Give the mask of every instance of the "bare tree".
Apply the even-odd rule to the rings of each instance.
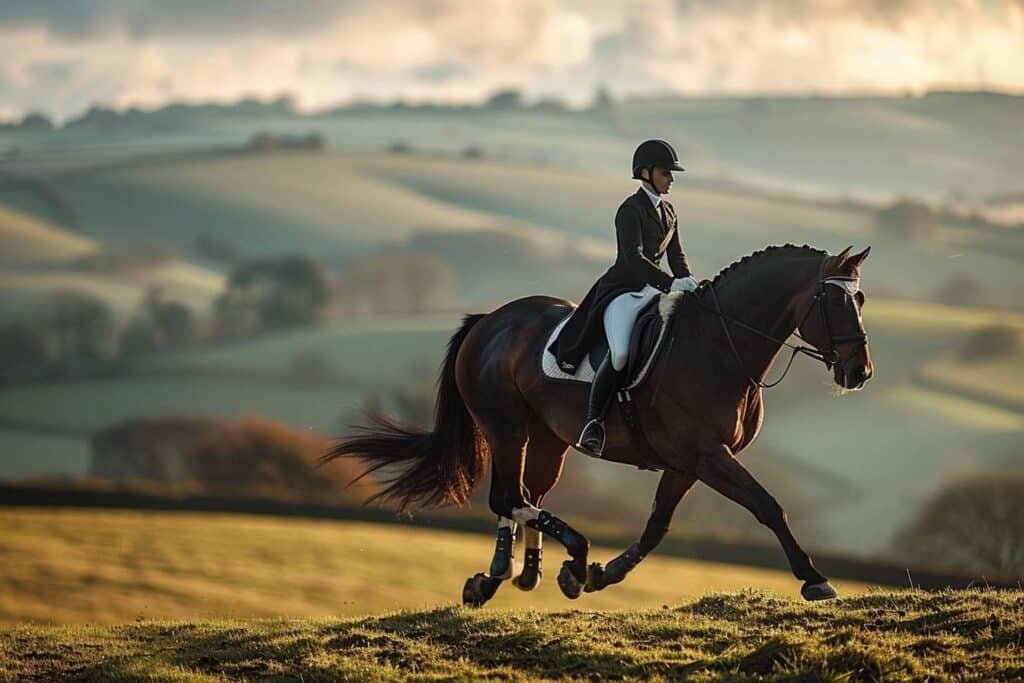
[[[998,475],[979,475],[951,480],[945,484],[926,501],[913,521],[897,535],[893,546],[900,555],[919,561],[939,564],[953,569],[981,572],[991,572],[1004,577],[1024,577],[1024,474],[1006,473]]]

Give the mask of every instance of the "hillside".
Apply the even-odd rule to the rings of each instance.
[[[106,245],[164,244],[200,265],[219,267],[198,246],[210,238],[246,256],[301,251],[328,261],[342,261],[387,245],[402,244],[414,235],[442,231],[485,230],[524,238],[542,253],[554,254],[565,248],[583,261],[584,274],[559,287],[557,278],[541,283],[563,296],[578,298],[605,267],[613,246],[612,218],[619,201],[635,187],[622,173],[497,159],[462,159],[433,154],[412,155],[329,151],[172,158],[56,176],[47,183],[48,191],[74,216],[75,232]],[[875,229],[873,205],[836,201],[811,201],[795,195],[765,193],[752,188],[682,176],[670,196],[679,213],[688,256],[700,277],[707,277],[739,257],[772,243],[809,243],[835,252],[849,244],[876,244],[868,272],[873,287],[903,296],[929,297],[956,275],[969,274],[994,303],[1018,305],[1010,292],[1019,287],[1019,237],[942,224],[931,244],[881,244]],[[474,301],[491,301],[503,292],[519,293],[528,262],[507,262],[499,286],[484,287]],[[38,217],[57,220],[51,208],[27,190],[0,189],[0,201]],[[439,254],[461,265],[465,254]]]
[[[839,681],[1018,680],[1024,675],[1022,592],[875,592],[824,606],[811,606],[756,592],[714,594],[693,602],[666,604],[659,609],[612,612],[576,610],[551,613],[474,611],[452,607],[355,619],[142,621],[119,626],[18,626],[0,635],[0,676],[6,680],[43,681],[64,678],[86,681],[171,680],[195,683],[243,679],[323,681],[500,680],[522,681],[608,678],[639,681],[690,680],[835,680]]]
[[[76,231],[61,227],[40,216],[0,203],[0,314],[5,318],[32,313],[57,293],[76,292],[104,301],[116,316],[123,319],[129,317],[150,288],[158,288],[169,298],[186,302],[195,309],[204,310],[223,287],[223,278],[218,274],[172,256],[155,263],[116,267],[102,264],[104,248],[117,249],[123,245],[119,239],[103,244]],[[158,241],[151,238],[142,242],[152,246]]]
[[[128,511],[5,508],[0,540],[0,625],[27,621],[57,623],[117,623],[142,618],[244,617],[365,615],[382,611],[458,605],[465,580],[488,567],[494,547],[494,536],[369,523],[220,514]],[[755,588],[798,599],[799,583],[787,572],[673,558],[654,553],[625,583],[601,592],[584,596],[573,606],[589,609],[617,609],[649,607],[697,598],[711,591]],[[529,609],[547,611],[568,607],[554,580],[564,554],[548,542],[544,579],[537,590],[524,594],[506,583],[488,606],[488,610]],[[862,593],[867,585],[841,579],[834,584],[846,595]],[[605,562],[623,550],[599,547],[593,548],[593,560]]]
[[[0,204],[0,245],[4,246],[0,258],[0,266],[7,266],[25,264],[61,263],[96,253],[98,247],[93,241],[60,229],[39,218]]]

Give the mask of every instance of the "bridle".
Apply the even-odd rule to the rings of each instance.
[[[812,346],[796,345],[777,338],[734,318],[728,316],[722,311],[717,293],[711,281],[706,280],[700,283],[699,289],[710,291],[715,308],[710,310],[705,306],[701,297],[696,297],[701,306],[719,316],[724,334],[733,353],[744,374],[750,383],[762,389],[771,388],[778,385],[787,375],[797,354],[802,354],[821,362],[831,371],[834,367],[846,374],[845,362],[840,359],[837,346],[842,343],[851,342],[867,343],[868,339],[858,315],[858,331],[852,334],[840,335],[833,335],[827,309],[828,296],[826,286],[830,284],[840,287],[849,295],[852,291],[856,293],[860,278],[849,276],[834,276],[824,277],[824,268],[829,255],[822,258],[818,271],[818,289],[796,326],[794,333],[799,340],[809,343],[799,335],[799,329],[806,321],[814,307],[817,303],[829,347],[826,353]],[[730,331],[730,325],[735,325],[782,346],[792,349],[791,355],[781,376],[770,384],[754,378],[748,372]]]

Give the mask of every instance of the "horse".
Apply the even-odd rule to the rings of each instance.
[[[835,255],[812,247],[788,244],[757,251],[728,266],[691,294],[675,293],[675,309],[666,322],[674,340],[650,368],[649,379],[633,390],[651,452],[640,454],[619,412],[610,410],[603,460],[661,471],[650,517],[639,540],[605,565],[588,563],[589,539],[543,506],[544,496],[557,484],[568,450],[584,418],[587,388],[585,384],[552,382],[541,370],[546,337],[574,309],[571,301],[547,296],[531,296],[511,301],[489,313],[467,315],[449,342],[439,376],[433,430],[410,428],[379,415],[336,442],[321,460],[355,456],[365,464],[363,475],[380,472],[383,487],[375,497],[397,502],[399,509],[465,504],[491,465],[489,507],[498,517],[497,539],[489,571],[469,578],[463,587],[463,603],[479,607],[492,598],[503,581],[513,577],[515,532],[521,524],[526,548],[523,569],[512,583],[524,591],[535,588],[541,577],[541,538],[545,535],[557,540],[568,554],[556,579],[560,589],[570,600],[621,582],[664,538],[677,505],[698,480],[747,509],[777,536],[805,600],[827,600],[839,595],[794,537],[782,507],[736,458],[758,435],[763,421],[765,379],[784,344],[793,349],[790,365],[798,351],[817,358],[831,371],[840,393],[861,389],[874,373],[861,315],[865,297],[859,289],[860,269],[871,247],[851,256],[852,246]],[[807,346],[792,346],[787,341],[795,332]]]

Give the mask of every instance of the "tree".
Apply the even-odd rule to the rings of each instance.
[[[422,312],[446,307],[451,304],[454,279],[453,270],[437,257],[428,254],[415,252],[404,252],[396,254],[381,254],[369,256],[351,264],[341,274],[337,289],[337,299],[340,310],[354,314]]]
[[[881,237],[901,242],[922,243],[930,242],[936,237],[938,225],[935,211],[928,205],[916,200],[904,198],[896,201],[888,207],[879,210],[876,216],[876,224],[878,232]]]
[[[49,302],[44,313],[44,318],[56,341],[58,360],[93,360],[108,359],[114,356],[116,351],[115,322],[111,309],[104,301],[85,293],[69,290],[56,293]]]
[[[943,303],[968,306],[982,304],[988,299],[985,289],[976,276],[965,273],[954,273],[945,283],[935,289],[932,295],[933,298]]]
[[[188,483],[212,494],[233,495],[259,495],[303,501],[337,502],[341,501],[360,502],[377,490],[371,477],[363,479],[360,485],[346,490],[346,485],[361,473],[362,469],[356,462],[343,459],[322,467],[318,466],[318,458],[328,450],[329,442],[322,436],[294,430],[281,423],[256,417],[223,423],[203,435],[185,457],[184,475]]]
[[[219,330],[230,335],[246,334],[261,329],[273,329],[313,323],[319,319],[331,299],[331,289],[327,276],[319,264],[309,257],[298,255],[289,255],[243,263],[232,271],[225,291],[216,303]]]
[[[979,362],[1012,356],[1021,346],[1020,334],[1016,328],[1004,325],[988,325],[974,332],[963,342],[958,350],[958,357],[967,362]]]
[[[914,520],[903,529],[894,540],[894,549],[902,556],[920,562],[932,563],[963,571],[995,573],[998,577],[1024,578],[1024,475],[1017,473],[1004,473],[997,475],[978,475],[950,480],[925,501]]]
[[[0,382],[26,380],[41,374],[49,360],[45,340],[38,330],[26,324],[18,323],[11,323],[0,327]]]
[[[493,93],[488,99],[485,104],[485,108],[496,110],[510,110],[521,109],[523,106],[523,97],[520,91],[512,88],[508,88]]]

